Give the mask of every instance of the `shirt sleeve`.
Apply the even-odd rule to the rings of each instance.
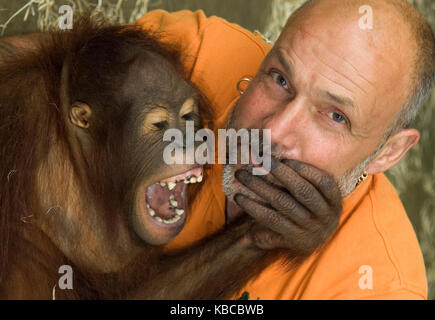
[[[202,10],[194,12],[184,10],[172,13],[162,10],[153,10],[141,17],[136,23],[143,29],[157,34],[159,38],[163,43],[168,44],[179,50],[182,54],[183,63],[188,74],[190,76],[200,49],[203,31],[208,23],[208,20]]]

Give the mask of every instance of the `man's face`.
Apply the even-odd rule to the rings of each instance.
[[[338,181],[345,176],[375,152],[399,109],[405,101],[409,82],[408,72],[411,67],[407,62],[408,53],[402,48],[404,52],[394,52],[380,47],[395,39],[372,39],[367,30],[359,30],[357,21],[338,21],[332,25],[323,21],[325,17],[315,15],[307,23],[301,22],[294,26],[287,26],[280,38],[264,61],[261,68],[236,106],[229,126],[236,129],[245,128],[271,129],[272,137],[272,153],[283,158],[299,160],[313,165],[333,175]]]

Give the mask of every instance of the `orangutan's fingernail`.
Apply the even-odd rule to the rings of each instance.
[[[240,202],[240,201],[243,196],[243,195],[239,193],[235,195],[234,197],[234,201],[238,206]]]

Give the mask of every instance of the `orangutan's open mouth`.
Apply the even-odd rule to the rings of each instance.
[[[165,179],[146,188],[146,193],[145,197],[147,212],[156,222],[168,225],[176,224],[182,220],[185,220],[185,214],[187,210],[187,188],[189,184],[198,183],[202,182],[203,178],[202,172],[202,167],[198,167],[182,174]]]

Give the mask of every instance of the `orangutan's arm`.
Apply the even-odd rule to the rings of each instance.
[[[163,256],[158,263],[158,269],[148,275],[142,287],[128,295],[128,299],[228,299],[241,290],[248,280],[260,272],[274,260],[278,257],[278,252],[261,250],[254,246],[246,235],[252,223],[245,215],[243,219],[226,230],[183,254],[171,256]]]

